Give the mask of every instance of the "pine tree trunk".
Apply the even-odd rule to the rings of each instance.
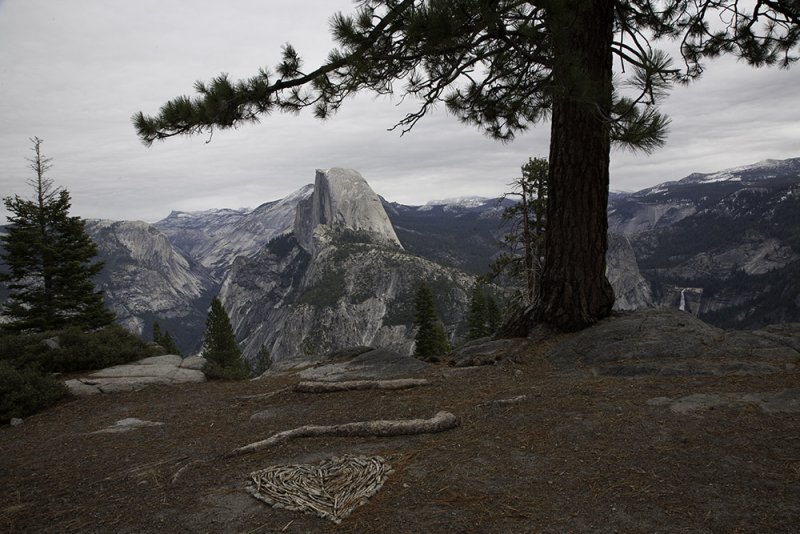
[[[540,279],[538,319],[562,330],[576,330],[589,326],[610,313],[614,300],[613,290],[606,277],[607,221],[607,205],[609,181],[610,138],[607,118],[611,103],[612,73],[613,0],[563,0],[553,2],[548,12],[548,23],[553,40],[555,94],[552,109],[552,128],[550,148],[545,265]]]

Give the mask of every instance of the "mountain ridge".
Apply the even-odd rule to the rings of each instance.
[[[286,238],[297,231],[308,247],[305,253],[313,255],[315,247],[368,247],[376,235],[405,254],[474,276],[483,274],[497,249],[496,243],[506,230],[499,216],[509,200],[495,199],[409,206],[386,200],[369,189],[368,202],[374,213],[383,213],[377,219],[365,218],[378,232],[369,239],[362,235],[363,224],[334,224],[335,200],[320,193],[315,201],[316,180],[282,199],[266,202],[253,209],[224,209],[173,213],[153,225],[132,221],[87,221],[87,228],[96,240],[107,266],[98,282],[107,294],[107,301],[129,328],[147,337],[154,320],[166,325],[185,351],[198,349],[208,300],[218,293],[234,268],[250,267],[272,242],[274,248],[300,246]],[[630,309],[647,305],[679,307],[682,294],[687,309],[720,326],[762,326],[762,322],[800,321],[800,290],[794,282],[800,269],[800,158],[737,167],[713,173],[693,173],[687,177],[630,193],[614,193],[609,195],[609,278],[615,280],[619,307]],[[294,298],[300,299],[299,290],[321,294],[319,284],[333,279],[318,269],[307,276],[304,287],[294,287]],[[305,230],[298,209],[302,204],[313,217]],[[452,318],[450,324],[451,335],[457,330]],[[162,261],[161,274],[154,266]]]

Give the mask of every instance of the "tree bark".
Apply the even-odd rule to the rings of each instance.
[[[540,297],[537,319],[561,330],[570,331],[585,328],[610,314],[614,299],[613,291],[606,277],[607,221],[607,206],[609,182],[610,141],[609,114],[612,91],[612,74],[613,0],[562,0],[551,2],[548,11],[548,26],[553,39],[553,71],[554,85],[548,183],[547,228],[545,236],[545,263],[538,293]]]

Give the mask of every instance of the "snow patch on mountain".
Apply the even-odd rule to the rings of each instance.
[[[695,183],[710,183],[726,181],[738,181],[755,176],[759,179],[763,179],[774,178],[778,172],[800,172],[800,158],[781,160],[768,159],[752,164],[727,169],[712,173],[694,173],[679,181],[680,184]],[[771,174],[770,171],[776,171]]]
[[[225,209],[187,213],[183,212],[173,212],[166,218],[155,224],[174,244],[188,256],[210,270],[216,281],[221,282],[236,257],[241,256],[251,257],[259,252],[272,239],[291,231],[294,223],[296,209],[298,204],[312,195],[315,186],[309,184],[299,189],[281,200],[265,203],[252,210],[244,209],[239,210]]]
[[[462,196],[460,197],[456,197],[439,200],[434,200],[427,202],[425,206],[448,206],[470,208],[477,208],[483,206],[491,200],[490,198],[478,196]]]

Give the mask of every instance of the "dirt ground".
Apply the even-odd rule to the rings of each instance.
[[[433,382],[429,386],[399,391],[358,391],[309,395],[284,388],[298,381],[293,375],[242,382],[193,384],[69,400],[14,427],[0,427],[0,532],[421,532],[800,532],[800,413],[766,413],[755,403],[678,413],[649,400],[658,397],[676,398],[699,393],[766,393],[800,387],[800,370],[764,376],[619,378],[594,376],[584,370],[558,371],[534,351],[515,363],[464,369],[433,366],[421,374]],[[344,454],[381,454],[395,469],[377,495],[338,525],[318,516],[271,508],[243,491],[248,473],[279,463],[307,463]],[[376,419],[429,418],[442,409],[456,414],[460,427],[440,434],[383,438],[308,438],[294,440],[248,455],[225,459],[220,456],[234,448],[304,424],[329,424]],[[94,432],[129,416],[165,424],[117,434]],[[494,401],[526,395],[524,402],[497,405]]]

